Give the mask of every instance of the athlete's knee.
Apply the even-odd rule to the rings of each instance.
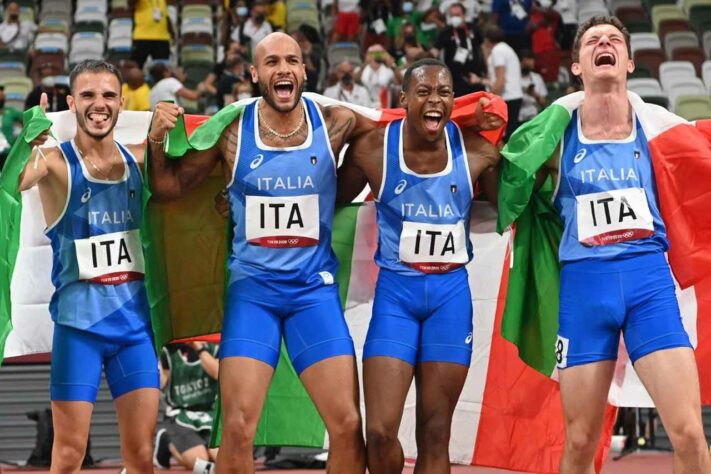
[[[70,472],[75,472],[79,470],[83,461],[85,454],[86,446],[80,443],[74,444],[65,444],[55,443],[52,450],[52,470],[59,473]]]
[[[571,427],[569,426],[566,431],[566,447],[570,455],[571,455],[578,459],[592,459],[597,448],[600,436],[600,433],[593,430],[578,426],[579,427]]]
[[[153,448],[152,443],[148,442],[149,443],[130,443],[130,445],[122,447],[122,457],[127,467],[131,467],[134,471],[141,472],[152,472],[153,467],[152,466]]]
[[[229,414],[225,413],[223,427],[223,441],[235,447],[244,447],[251,446],[255,437],[259,419],[255,416],[252,416],[242,409],[231,410]]]
[[[398,432],[397,428],[393,429],[382,425],[376,425],[374,426],[369,426],[366,430],[366,439],[367,447],[369,451],[381,452],[388,451],[394,446],[399,444],[398,436]]]
[[[675,452],[680,456],[692,456],[707,452],[708,448],[701,423],[694,423],[680,423],[674,426],[665,427]]]
[[[362,437],[362,423],[360,414],[356,408],[349,410],[341,415],[335,423],[331,423],[329,427],[329,439],[349,441],[353,439],[353,437],[360,436]]]
[[[448,445],[449,441],[450,425],[451,421],[445,416],[438,416],[429,416],[421,422],[417,428],[420,430],[421,438],[423,442],[423,448],[440,448]]]

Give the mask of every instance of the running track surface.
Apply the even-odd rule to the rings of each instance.
[[[672,472],[672,456],[668,453],[646,452],[642,453],[633,453],[618,461],[607,460],[601,474],[667,474]],[[452,474],[508,474],[513,472],[498,469],[464,466],[453,466]],[[24,469],[5,466],[0,466],[0,472],[4,473],[25,474],[45,474],[49,470]],[[106,467],[83,470],[82,473],[95,474],[118,474],[120,467],[110,467]],[[277,473],[286,474],[298,472],[303,473],[321,473],[326,471],[312,470],[274,470],[270,471],[258,469],[258,473]],[[186,474],[190,471],[175,469],[169,470],[156,470],[156,474]],[[411,474],[413,470],[407,467],[403,473]]]

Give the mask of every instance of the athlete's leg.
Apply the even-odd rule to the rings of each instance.
[[[441,362],[423,362],[418,364],[416,372],[417,409],[416,435],[418,450],[418,456],[415,468],[415,473],[450,473],[449,444],[452,420],[455,408],[463,387],[468,371],[468,367],[460,364]]]
[[[359,391],[355,357],[351,355],[342,355],[329,358],[313,364],[304,370],[300,375],[302,381],[324,422],[329,436],[329,454],[327,471],[337,473],[364,473],[366,467],[361,418],[359,407]]]
[[[600,439],[602,426],[610,384],[614,373],[615,361],[608,360],[571,367],[559,371],[560,389],[565,419],[566,439],[560,466],[560,474],[594,474],[593,459]]]
[[[414,368],[412,364],[396,358],[377,356],[364,360],[363,365],[364,392],[366,411],[366,442],[368,471],[373,474],[401,472],[404,466],[404,454],[398,438],[398,433],[403,413],[404,405],[414,374]]]
[[[153,438],[158,410],[160,394],[159,390],[154,388],[141,388],[125,393],[114,400],[118,417],[121,446],[121,455],[128,474],[153,472]]]
[[[700,392],[697,367],[692,349],[684,347],[655,351],[637,360],[634,367],[658,410],[664,427],[670,438],[674,451],[674,473],[711,473],[711,461],[704,433],[701,413]]]
[[[85,455],[89,433],[91,417],[93,409],[93,403],[84,401],[51,401],[52,417],[54,432],[54,440],[52,450],[52,461],[50,470],[51,474],[65,474],[79,472]]]

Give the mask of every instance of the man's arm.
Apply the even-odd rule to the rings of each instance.
[[[191,342],[192,349],[197,352],[204,348],[198,355],[202,368],[212,379],[217,380],[219,371],[219,362],[208,349],[209,346],[205,343],[201,342]]]
[[[358,144],[359,140],[355,140],[346,150],[342,165],[338,168],[337,175],[337,192],[336,199],[338,204],[346,204],[352,202],[362,191],[368,183],[367,178],[363,172],[357,164],[355,157],[355,151]]]
[[[489,201],[496,206],[497,201],[500,153],[497,147],[477,133],[470,131],[464,131],[464,138],[470,172],[470,178],[473,184],[479,182],[481,190]]]
[[[491,92],[494,94],[499,95],[503,92],[505,85],[505,75],[506,71],[505,66],[495,66],[495,80],[491,87]]]
[[[207,150],[188,153],[180,159],[170,160],[166,157],[163,148],[167,133],[176,126],[179,115],[183,114],[183,109],[175,104],[162,102],[156,106],[148,136],[150,154],[149,167],[149,178],[153,195],[156,200],[161,201],[179,198],[205,179],[210,173],[216,164],[222,157],[222,148],[226,139],[224,132],[219,144]],[[232,127],[228,127],[225,131],[229,131]]]
[[[343,163],[338,171],[337,202],[342,203],[348,203],[352,201],[362,192],[366,185],[370,185],[371,190],[377,197],[382,180],[383,166],[383,151],[384,129],[374,129],[352,142],[347,149]]]
[[[557,180],[558,176],[559,156],[561,152],[559,143],[551,156],[537,172],[534,186],[534,190],[538,190],[542,187],[549,175],[555,180]]]

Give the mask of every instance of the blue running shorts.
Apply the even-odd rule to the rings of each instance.
[[[364,348],[363,360],[377,356],[384,356],[400,359],[414,366],[417,362],[448,362],[469,366],[471,361],[473,321],[472,299],[465,268],[444,274],[403,275],[384,269],[380,270],[376,289],[372,315]]]
[[[586,260],[564,264],[561,276],[559,330],[556,345],[556,357],[558,368],[564,368],[601,361],[617,359],[620,331],[623,333],[626,349],[633,364],[641,357],[659,350],[680,347],[692,347],[682,322],[674,285],[668,264],[663,253],[648,253],[617,260]]]
[[[104,367],[108,385],[114,399],[131,391],[142,388],[152,388],[159,389],[159,379],[158,362],[151,334],[147,331],[144,339],[126,344],[118,343],[96,334],[60,324],[55,324],[54,329],[51,368],[50,387],[51,401],[86,401],[94,404],[99,389],[102,366]]]
[[[305,298],[295,297],[289,301],[257,300],[260,293],[253,288],[258,284],[253,281],[248,283],[253,297],[248,296],[240,287],[244,282],[237,281],[229,286],[220,347],[220,358],[235,357],[247,357],[262,361],[276,368],[279,357],[281,342],[283,335],[288,353],[295,370],[299,374],[312,365],[322,360],[341,355],[354,355],[353,342],[346,324],[339,297],[337,285],[323,286],[313,290]]]

